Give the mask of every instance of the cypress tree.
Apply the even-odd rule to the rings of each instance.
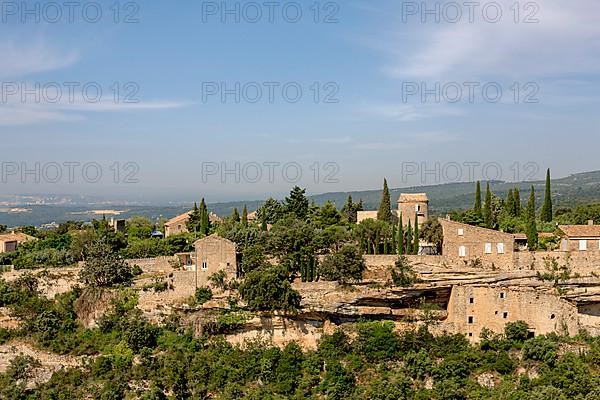
[[[513,189],[509,189],[506,201],[504,207],[506,214],[513,217],[516,216],[515,213],[515,202]]]
[[[411,252],[415,255],[418,255],[419,247],[419,232],[418,215],[415,215],[415,219],[414,236],[413,251]]]
[[[413,233],[410,219],[409,221],[407,231],[406,245],[405,254],[412,254]]]
[[[241,222],[244,227],[247,227],[248,225],[248,212],[247,207],[245,204],[243,210],[241,220]]]
[[[492,207],[491,209],[492,196],[489,183],[488,181],[486,189],[485,205],[484,203],[483,216],[484,224],[487,228],[491,228],[493,224],[492,217]]]
[[[481,188],[480,181],[477,181],[476,188],[475,200],[474,211],[476,216],[482,217],[482,207]]]
[[[532,184],[529,200],[526,209],[527,227],[528,248],[532,251],[537,248],[538,240],[538,235],[536,221],[536,213],[535,190]]]
[[[200,223],[200,233],[203,235],[207,235],[209,231],[210,225],[209,215],[206,204],[204,198],[203,198],[200,205],[199,210],[201,218]]]
[[[234,208],[232,212],[231,217],[232,222],[240,222],[240,216],[238,211],[237,208]]]
[[[401,255],[400,256],[404,254],[404,231],[402,218],[402,214],[400,212],[398,228],[397,245],[398,255]]]
[[[520,217],[522,212],[522,205],[520,196],[520,192],[519,188],[515,188],[513,193],[514,199],[514,214],[516,217]]]
[[[379,208],[377,215],[377,219],[381,221],[392,222],[391,203],[390,195],[387,182],[387,179],[384,179],[383,191]]]
[[[541,211],[540,219],[544,222],[551,222],[553,218],[553,209],[551,189],[551,184],[550,169],[547,170],[545,189],[545,196],[543,205]]]
[[[397,234],[396,229],[396,225],[392,223],[391,245],[391,248],[388,254],[392,254],[396,252],[395,250],[396,236]]]

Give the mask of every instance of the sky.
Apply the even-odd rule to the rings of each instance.
[[[333,2],[292,2],[112,1],[92,2],[1,2],[0,7],[0,126],[1,148],[0,194],[21,193],[103,195],[150,201],[188,201],[204,197],[209,201],[246,200],[282,196],[294,185],[305,187],[309,193],[379,189],[385,176],[393,188],[485,179],[518,181],[543,178],[548,167],[556,177],[598,169],[599,128],[600,4],[597,0],[514,2],[417,2],[348,0]]]

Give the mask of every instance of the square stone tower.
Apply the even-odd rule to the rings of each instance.
[[[416,193],[414,194],[401,194],[398,201],[398,216],[402,215],[403,225],[408,225],[409,220],[414,226],[415,216],[417,216],[419,225],[422,225],[428,219],[428,207],[429,201],[426,193]]]

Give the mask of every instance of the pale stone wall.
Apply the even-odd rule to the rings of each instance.
[[[540,292],[530,288],[503,287],[499,286],[494,287],[473,285],[467,286],[454,286],[448,307],[448,318],[445,324],[447,329],[452,332],[466,334],[469,339],[474,342],[479,341],[482,328],[486,328],[496,333],[503,333],[506,323],[522,320],[527,322],[535,335],[547,334],[552,332],[567,333],[577,335],[579,328],[577,307],[553,294]]]
[[[178,259],[176,256],[163,256],[159,257],[152,258],[134,259],[129,259],[125,261],[131,266],[138,265],[143,271],[147,273],[159,272],[168,272],[173,270],[172,263],[176,263]]]
[[[237,267],[236,248],[235,243],[216,235],[212,235],[199,240],[194,243],[196,255],[196,267],[198,274],[199,285],[202,286],[208,285],[208,280],[211,275],[222,270],[226,272],[226,280],[230,280],[236,278],[237,272]]]
[[[492,267],[500,269],[510,269],[513,267],[514,241],[513,235],[489,229],[482,228],[460,223],[445,219],[441,219],[440,222],[442,226],[444,239],[442,253],[448,262],[452,262],[458,264],[466,264],[479,262],[486,267]],[[500,243],[503,247],[502,253],[499,247]]]

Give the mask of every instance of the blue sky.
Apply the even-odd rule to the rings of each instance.
[[[50,82],[96,83],[104,92],[98,103],[85,102],[78,89],[73,102],[64,94],[55,104],[44,95],[37,104],[31,95],[22,101],[19,93],[5,97],[0,105],[3,175],[0,193],[59,193],[115,195],[143,199],[181,200],[205,197],[212,201],[261,198],[288,192],[298,167],[303,173],[298,183],[312,193],[379,188],[385,176],[393,187],[451,182],[459,169],[463,180],[496,177],[499,166],[504,180],[542,178],[545,167],[552,167],[554,176],[598,169],[597,156],[599,144],[598,85],[600,66],[600,4],[593,0],[542,0],[530,9],[522,1],[517,23],[511,1],[498,1],[503,17],[493,24],[482,10],[488,1],[475,10],[473,23],[466,14],[454,24],[445,20],[454,16],[446,2],[440,2],[440,24],[431,15],[422,23],[420,10],[409,9],[409,2],[369,1],[319,2],[319,24],[314,21],[313,1],[298,1],[303,13],[297,24],[286,21],[282,9],[288,7],[287,19],[295,16],[289,2],[276,2],[273,24],[269,22],[268,8],[258,1],[264,16],[254,24],[244,20],[254,15],[241,12],[239,24],[232,15],[207,15],[212,6],[234,8],[236,2],[181,1],[176,2],[156,1],[120,2],[119,24],[113,21],[112,1],[98,2],[104,15],[97,24],[86,21],[78,7],[71,24],[66,16],[52,24],[42,10],[49,2],[27,2],[30,7],[40,4],[39,24],[30,16],[21,22],[22,10],[4,10],[0,27],[0,78],[5,92],[7,84],[46,85]],[[104,177],[94,184],[76,174],[72,183],[64,177],[57,182],[7,172],[8,164],[33,168],[38,161],[43,169],[51,163],[99,163]],[[253,91],[236,103],[232,94],[222,102],[219,94],[202,98],[209,82],[232,88],[254,82],[264,89],[261,101],[250,103]],[[436,103],[434,96],[406,95],[409,87],[434,89],[437,82],[449,89]],[[285,100],[280,88],[291,83],[303,90],[297,104]],[[240,163],[239,183],[234,175],[206,175],[209,165],[233,169]],[[495,102],[486,101],[480,88],[491,83],[502,90],[502,96]],[[124,103],[125,83],[137,84],[136,104]],[[136,163],[135,183],[124,183],[125,163]],[[268,102],[265,82],[277,82],[273,102]],[[472,102],[468,100],[465,82],[477,83]],[[110,87],[117,81],[121,87],[119,101],[115,103]],[[125,24],[122,19],[133,10],[138,23]],[[274,178],[269,180],[267,163],[277,163]],[[243,179],[255,175],[256,165],[261,165],[262,180]],[[116,183],[110,166],[117,162],[121,171]],[[455,100],[453,81],[463,90],[462,98]],[[282,175],[283,165],[292,166],[286,180]],[[322,22],[331,12],[338,23]],[[335,103],[325,102],[326,95],[334,93]],[[321,88],[315,104],[315,82]],[[528,15],[538,23],[524,23]],[[527,94],[538,103],[525,102]],[[520,90],[515,103],[515,82]],[[241,11],[249,3],[239,2]]]

